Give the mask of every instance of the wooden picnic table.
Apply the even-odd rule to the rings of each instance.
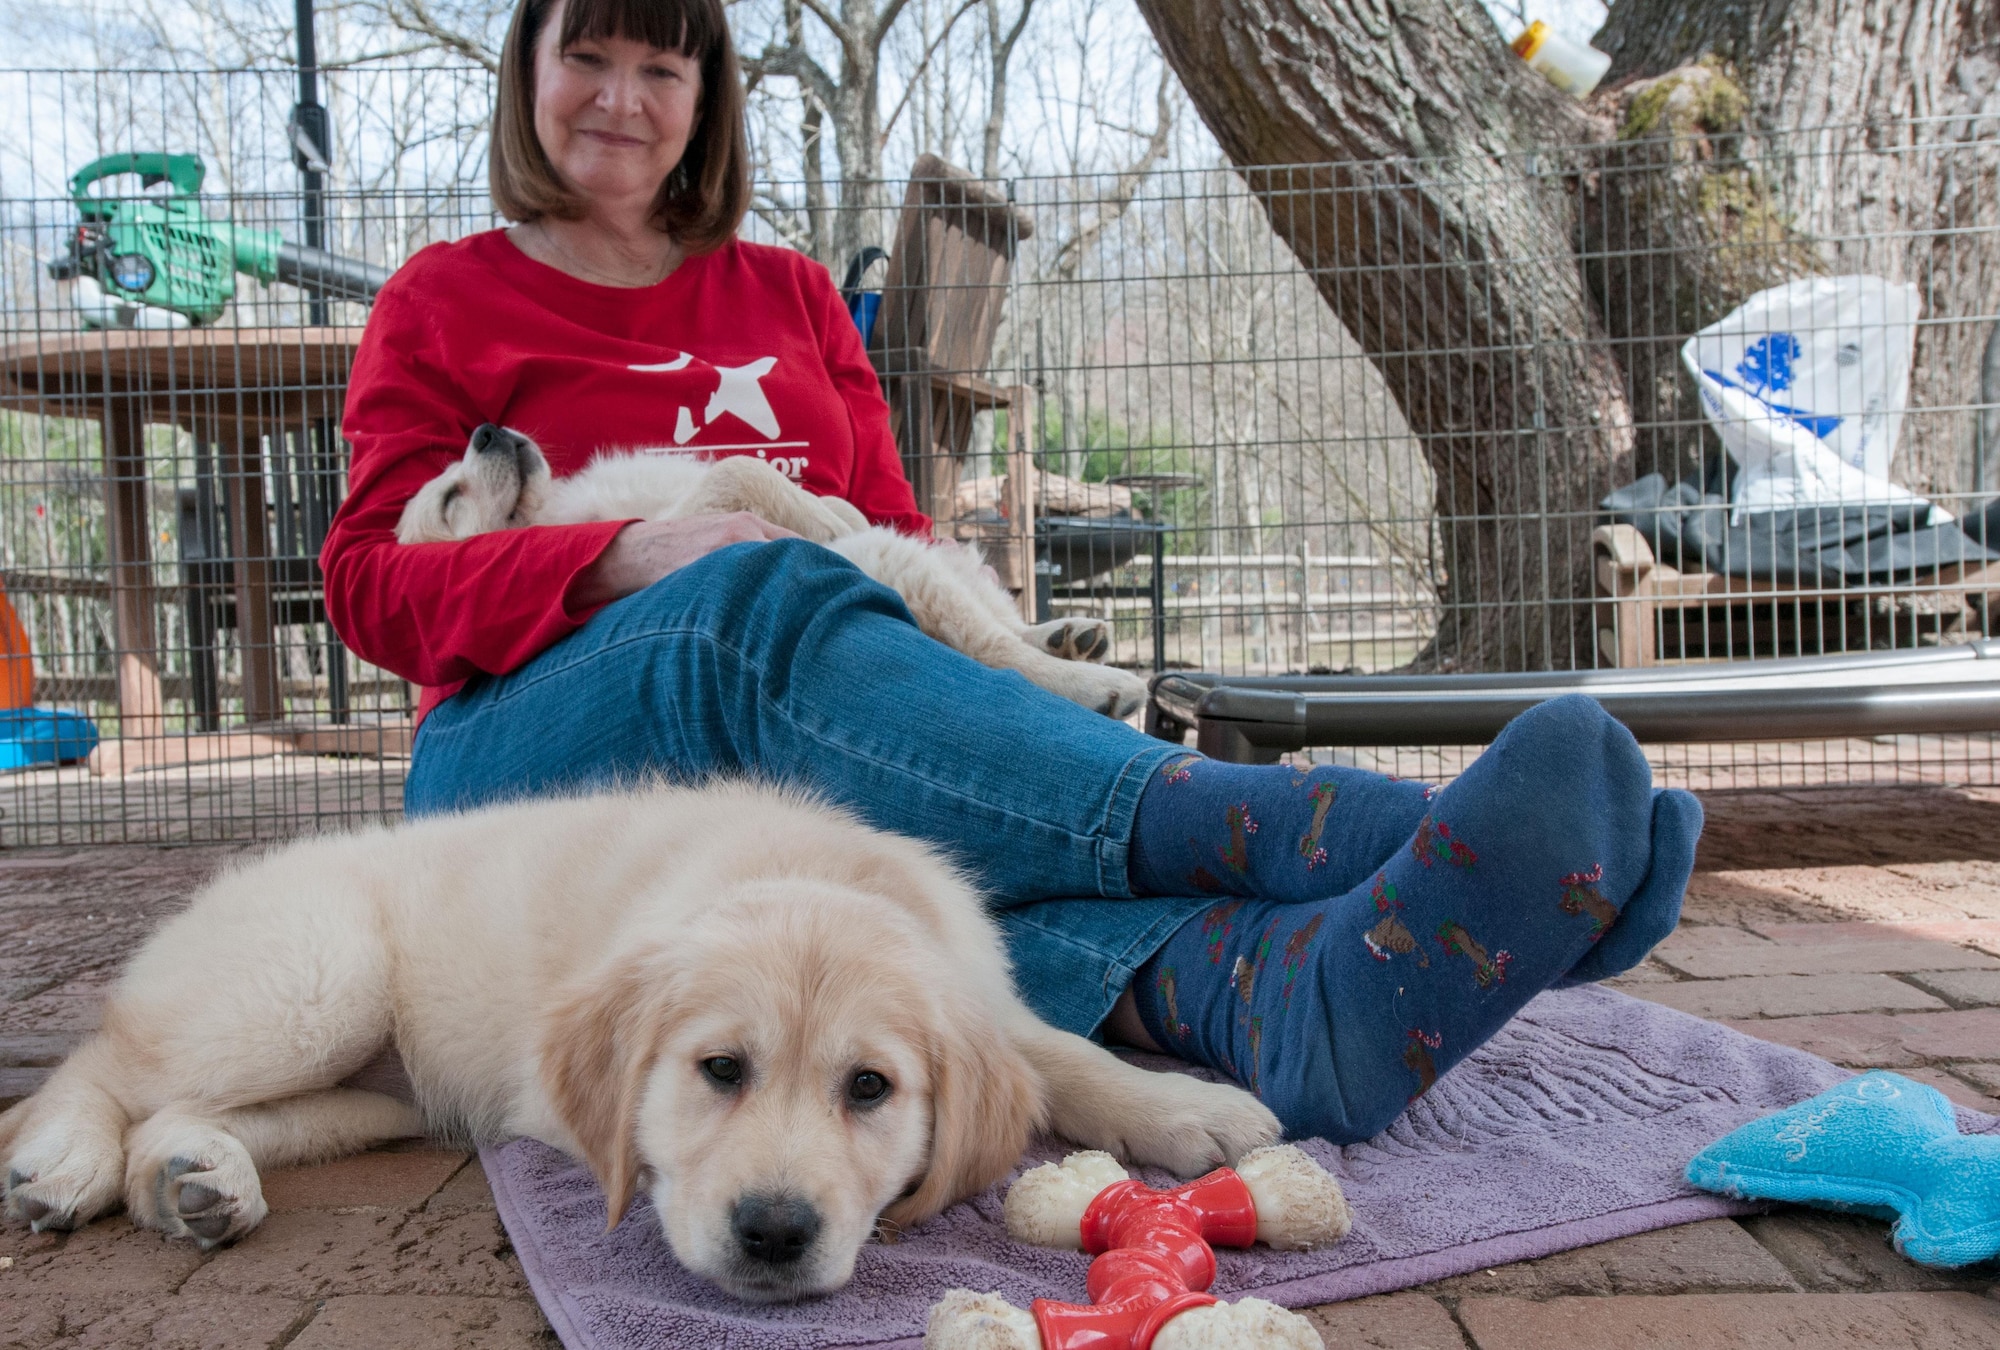
[[[364,728],[311,728],[285,722],[277,656],[272,554],[264,486],[263,439],[339,417],[351,361],[363,330],[357,327],[74,330],[45,334],[0,349],[0,408],[98,422],[103,427],[103,464],[121,737],[92,763],[102,771],[245,755],[290,745],[324,746],[327,735]],[[144,428],[150,424],[175,425],[215,448],[232,543],[232,566],[245,717],[243,730],[184,735],[167,733],[161,682]]]

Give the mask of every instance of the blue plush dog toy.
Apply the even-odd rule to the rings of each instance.
[[[2000,1255],[2000,1136],[1959,1134],[1951,1102],[1935,1089],[1889,1072],[1869,1072],[1785,1110],[1743,1126],[1700,1152],[1685,1173],[1690,1184],[1734,1197],[1794,1202],[1896,1219],[1891,1235],[1897,1249],[1914,1262],[1956,1268]]]

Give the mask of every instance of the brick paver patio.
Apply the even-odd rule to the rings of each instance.
[[[1622,988],[1854,1066],[1892,1066],[1982,1110],[2000,1111],[2000,789],[1887,788],[1712,794],[1701,865],[1680,932]],[[554,1339],[528,1293],[475,1159],[416,1145],[266,1177],[271,1218],[242,1244],[207,1256],[109,1219],[70,1236],[0,1228],[0,1346],[150,1346],[208,1350],[553,1346]],[[1907,1347],[1954,1350],[2000,1347],[2000,1268],[1929,1272],[1897,1257],[1877,1221],[1795,1212],[1689,1225],[1313,1312],[1333,1350],[1567,1350],[1571,1347]],[[228,852],[119,847],[0,854],[0,1107],[27,1093],[94,1022],[102,992],[122,956]]]

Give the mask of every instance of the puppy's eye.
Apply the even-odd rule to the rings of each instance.
[[[742,1066],[736,1058],[729,1056],[714,1056],[701,1061],[701,1068],[705,1076],[715,1085],[725,1087],[740,1087],[742,1076]]]
[[[453,485],[446,490],[443,496],[440,508],[440,512],[448,512],[462,492],[462,487],[458,485]]]
[[[877,1104],[886,1098],[892,1089],[889,1081],[882,1075],[873,1071],[864,1071],[854,1074],[848,1086],[848,1098],[853,1104],[865,1106]]]

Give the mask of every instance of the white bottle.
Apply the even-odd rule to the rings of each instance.
[[[1589,96],[1608,69],[1612,57],[1590,46],[1568,40],[1550,28],[1544,21],[1536,20],[1512,44],[1513,50],[1560,89],[1579,99]]]

